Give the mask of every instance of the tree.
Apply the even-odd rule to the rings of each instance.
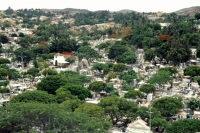
[[[123,63],[116,63],[118,64],[114,64],[113,69],[115,72],[123,72],[123,71],[128,69],[126,65]]]
[[[108,64],[99,63],[95,63],[94,65],[93,63],[92,70],[98,70],[99,72],[103,71],[104,74],[107,74],[109,70]]]
[[[148,94],[151,93],[155,92],[156,89],[154,85],[150,84],[145,84],[143,85],[138,89],[142,92],[144,92]]]
[[[0,58],[0,65],[5,64],[10,64],[11,63],[9,59],[5,58]]]
[[[16,33],[12,33],[11,36],[12,37],[17,37],[17,34]]]
[[[39,56],[39,57],[41,56],[42,58],[45,58],[45,56],[47,56],[47,54],[49,54],[50,53],[50,48],[49,45],[46,44],[44,45],[33,47],[33,50],[32,50],[33,52],[36,56]],[[37,44],[40,45],[40,44]],[[47,57],[46,58],[47,58]]]
[[[185,40],[183,39],[181,40],[175,37],[175,38],[170,39],[172,38],[170,38],[168,42],[169,44],[170,49],[168,51],[167,49],[166,55],[167,53],[166,58],[166,60],[169,61],[171,61],[173,65],[179,65],[181,63],[188,61],[191,57],[191,51],[189,45],[186,40],[185,38]]]
[[[193,77],[198,76],[200,75],[200,67],[198,66],[189,66],[185,69],[184,70],[184,74],[185,76],[189,76]]]
[[[38,68],[29,68],[31,69],[27,70],[26,74],[31,76],[32,80],[33,82],[35,78],[35,77],[40,75],[39,70]]]
[[[62,102],[59,106],[66,111],[74,112],[75,110],[76,109],[85,102],[83,101],[81,101],[81,100],[77,98],[78,99],[69,99]]]
[[[92,96],[89,90],[85,88],[80,86],[81,85],[73,84],[66,84],[66,85],[59,87],[62,88],[66,90],[70,91],[71,94],[78,97],[80,100],[85,100],[87,98],[91,98]]]
[[[24,37],[24,34],[20,32],[19,35],[19,37]]]
[[[121,63],[132,64],[136,63],[137,58],[134,52],[130,51],[126,51],[128,52],[123,53],[125,54],[119,55],[115,58],[117,62]]]
[[[5,110],[8,112],[7,115],[0,115],[2,124],[0,122],[1,126],[0,131],[3,132],[11,133],[12,132],[18,132],[23,131],[30,132],[32,128],[32,126],[38,126],[39,123],[40,125],[41,130],[46,131],[45,126],[47,126],[47,122],[49,126],[50,125],[49,120],[53,118],[54,117],[53,114],[55,112],[51,112],[49,111],[53,111],[47,104],[35,103],[13,103],[15,104],[10,104],[5,106],[5,108],[0,108],[1,114],[3,114],[3,110]],[[5,123],[6,120],[9,123]],[[33,124],[34,122],[36,123],[34,124]],[[52,118],[51,116],[52,114]],[[55,108],[54,109],[55,111]],[[37,121],[37,124],[36,122]]]
[[[24,132],[28,133],[33,132],[44,132],[48,133],[63,132],[61,133],[67,132],[71,132],[69,133],[76,132],[93,132],[97,133],[108,132],[110,125],[107,121],[99,118],[95,118],[95,119],[90,117],[86,114],[70,112],[66,111],[61,108],[56,104],[50,104],[52,105],[47,104],[37,103],[14,103],[0,108],[0,120],[1,118],[0,127],[0,132],[5,133],[20,132]],[[10,113],[5,113],[5,111]]]
[[[119,44],[115,44],[111,46],[109,50],[108,57],[111,59],[115,59],[117,56],[122,55],[129,50],[128,49],[126,46]]]
[[[46,76],[49,75],[57,75],[58,74],[56,70],[50,69],[46,69],[41,73]]]
[[[20,39],[17,43],[21,45],[21,47],[26,48],[30,47],[31,46],[31,42],[32,40],[29,36],[25,36],[21,38]]]
[[[158,23],[156,23],[152,25],[154,30],[161,30],[161,25]]]
[[[0,80],[6,79],[4,78],[7,76],[8,72],[5,68],[0,68]]]
[[[25,48],[19,48],[15,50],[14,53],[16,57],[15,56],[15,60],[19,61],[25,65],[31,61],[33,59],[34,55],[32,52],[33,51],[28,50]]]
[[[48,104],[51,103],[56,103],[56,99],[55,96],[52,95],[47,93],[48,92],[36,90],[34,91],[27,91],[18,95],[13,97],[10,101],[11,103],[24,102],[29,102],[44,103]]]
[[[173,35],[168,38],[170,39],[166,41],[168,42],[165,42],[159,47],[155,50],[156,55],[162,60],[162,59],[166,59],[166,61],[174,65],[179,65],[180,63],[187,62],[191,57],[191,52],[189,44],[186,38],[181,38],[178,32],[178,30],[179,29],[175,28],[172,30],[168,30],[171,31]]]
[[[57,41],[57,48],[58,52],[66,52],[67,51],[68,52],[77,51],[77,48],[76,44],[77,44],[75,40],[67,39],[63,38],[59,38]]]
[[[121,90],[126,91],[132,90],[133,88],[130,86],[131,85],[126,82],[122,82],[122,85]]]
[[[114,71],[110,71],[108,74],[108,79],[112,79],[117,77],[115,72]]]
[[[145,51],[144,59],[147,61],[152,61],[155,57],[155,51],[151,49],[149,49]]]
[[[85,84],[83,83],[89,83],[91,81],[91,77],[85,76],[86,75],[81,75],[77,72],[71,71],[63,71],[58,74],[59,75],[61,76],[66,79],[64,80],[67,80],[67,83],[76,84],[82,86]]]
[[[147,83],[154,84],[159,84],[157,85],[162,86],[167,83],[172,81],[172,77],[171,77],[169,72],[162,71],[161,70],[158,74],[150,78],[147,82]]]
[[[196,19],[200,19],[200,13],[196,13],[195,16]]]
[[[184,38],[187,38],[189,42],[187,43],[189,43],[191,47],[197,47],[198,49],[200,42],[200,34],[198,33],[189,33],[185,35]],[[197,50],[197,52],[198,52],[198,51]]]
[[[2,97],[4,97],[4,93],[10,93],[10,89],[6,88],[0,88],[0,92],[2,95]]]
[[[99,118],[103,118],[104,116],[104,111],[101,106],[93,104],[85,103],[83,103],[83,104],[79,106],[79,107],[75,109],[75,112],[80,113],[85,113],[89,115],[90,117]]]
[[[181,120],[174,121],[171,125],[167,127],[166,132],[173,133],[184,133],[182,132],[187,133],[185,132],[189,133],[193,133],[198,132],[200,131],[200,127],[198,126],[200,123],[200,121],[195,119],[179,119]]]
[[[92,82],[89,86],[88,89],[93,91],[94,92],[100,92],[106,88],[106,83],[105,83],[101,81],[94,81],[96,82]]]
[[[146,117],[149,121],[150,117],[150,116],[148,112],[149,110],[150,109],[144,106],[140,106],[142,107],[138,108],[137,112],[136,110],[136,115],[134,116],[140,116],[141,118],[141,119],[145,120]],[[151,108],[151,113],[152,111],[151,118],[151,119],[156,118],[161,118],[162,116],[160,112],[155,108]]]
[[[137,97],[141,97],[142,95],[141,91],[135,90],[129,90],[126,94],[125,92],[124,98],[137,99]]]
[[[78,51],[78,57],[80,60],[84,58],[88,60],[89,61],[93,61],[95,59],[101,58],[101,54],[100,56],[98,52],[97,54],[97,51],[96,51],[90,47],[88,46],[83,46],[79,47],[77,51]]]
[[[162,71],[167,72],[169,72],[171,76],[174,74],[178,73],[178,71],[176,67],[167,67],[163,68],[160,68],[158,71],[158,73]]]
[[[8,15],[12,15],[14,11],[11,7],[7,7],[9,8],[5,10],[5,13]]]
[[[105,91],[108,93],[110,93],[114,91],[114,87],[112,83],[110,83],[106,84],[106,87],[104,88],[104,92]]]
[[[200,108],[200,101],[195,99],[191,99],[193,100],[188,101],[187,106],[188,109],[189,107],[192,111],[196,110],[199,110]]]
[[[100,49],[104,49],[105,47],[105,49],[109,47],[110,46],[112,45],[109,43],[102,43],[96,46],[96,48]]]
[[[134,79],[137,79],[137,74],[134,70],[130,70],[130,71],[122,73],[123,74],[120,74],[119,78],[124,80],[128,83],[131,84],[129,83],[133,82]]]
[[[200,58],[200,47],[197,47],[196,52],[196,57],[199,58]]]
[[[99,104],[103,109],[105,112],[105,114],[109,116],[110,120],[111,120],[113,125],[114,125],[119,121],[123,121],[125,124],[126,125],[129,123],[135,114],[136,110],[137,112],[137,108],[132,102],[125,100],[127,99],[116,97],[118,96],[113,95],[102,99],[101,100]]]
[[[108,35],[112,35],[113,33],[113,29],[110,27],[107,31]]]
[[[52,76],[48,76],[42,79],[41,82],[40,81],[37,85],[37,89],[39,90],[46,91],[50,94],[55,94],[55,91],[62,86],[68,83],[66,79],[63,77],[56,75],[50,75]]]
[[[4,27],[6,28],[11,27],[11,23],[8,21],[3,23],[3,27]]]
[[[179,112],[179,108],[180,110],[183,106],[182,102],[179,100],[175,98],[169,97],[165,97],[167,98],[161,98],[156,100],[152,103],[152,107],[156,108],[159,112],[160,111],[162,116],[165,117],[169,118],[170,117],[178,113]]]
[[[160,132],[161,130],[161,132],[165,130],[163,129],[166,129],[169,125],[167,121],[166,120],[159,117],[156,117],[152,119],[151,122],[151,126],[155,128],[155,131]]]
[[[71,64],[75,62],[75,59],[72,57],[70,57],[65,60]]]
[[[34,59],[33,62],[34,67],[36,68],[40,67],[38,65],[38,61],[37,63],[36,59]]]
[[[5,35],[0,35],[0,42],[4,44],[7,43],[8,43],[9,40],[7,36]]]
[[[59,104],[67,100],[68,100],[78,99],[76,96],[72,95],[70,91],[63,88],[60,88],[56,90],[56,95],[57,103],[59,103]]]

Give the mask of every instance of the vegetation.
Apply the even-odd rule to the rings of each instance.
[[[158,110],[159,111],[160,111],[162,116],[165,117],[170,117],[178,113],[179,112],[179,108],[180,110],[183,106],[182,102],[179,100],[175,98],[167,97],[165,98],[161,98],[153,102],[152,106]]]
[[[145,84],[143,85],[138,89],[142,92],[144,92],[148,94],[151,93],[155,92],[156,89],[154,85],[150,84]]]
[[[56,75],[50,75],[52,76],[48,76],[42,79],[41,82],[40,81],[37,85],[37,89],[39,90],[46,91],[50,94],[55,94],[55,91],[62,86],[68,83],[66,79],[60,76]]]
[[[184,75],[187,76],[196,77],[194,76],[199,76],[200,74],[200,67],[198,66],[188,66],[184,71]]]
[[[85,10],[76,10],[71,12],[72,9],[61,10],[25,9],[21,9],[14,11],[10,6],[0,16],[2,18],[0,40],[0,92],[3,98],[12,97],[9,104],[3,103],[0,109],[0,132],[5,133],[32,133],[36,132],[53,133],[83,133],[107,133],[112,123],[114,127],[119,122],[123,122],[125,127],[138,116],[145,120],[154,132],[158,132],[163,131],[171,133],[183,132],[187,133],[200,131],[198,127],[199,121],[189,119],[179,120],[169,124],[170,118],[178,113],[183,107],[181,99],[169,97],[155,99],[151,105],[151,108],[143,107],[137,108],[136,103],[127,100],[145,98],[145,94],[154,93],[156,90],[155,86],[159,85],[159,89],[164,87],[165,84],[172,84],[173,80],[178,75],[182,78],[177,69],[182,63],[188,65],[189,60],[199,58],[200,56],[200,35],[198,26],[200,23],[200,12],[192,16],[186,15],[178,15],[175,13],[163,14],[161,19],[152,20],[147,17],[150,15],[155,15],[155,13],[138,13],[134,12],[124,13],[104,11],[93,12]],[[144,49],[144,59],[154,65],[163,63],[171,67],[159,68],[156,74],[144,76],[140,71],[143,67],[143,60],[138,59],[142,53]],[[69,69],[74,71],[63,71],[55,70],[53,66],[52,61],[57,53],[64,54],[65,60],[70,63]],[[10,83],[21,81],[27,84],[26,80],[30,80],[30,88],[38,90],[28,91],[13,97],[13,91],[10,87]],[[200,68],[198,65],[190,64],[184,70],[184,76],[190,76],[192,81],[200,83]],[[92,98],[91,91],[99,93],[103,90],[109,93],[107,97],[101,98],[100,103],[96,105],[85,103],[86,98]],[[81,60],[88,60],[88,65],[87,69],[91,69],[95,76],[91,77],[79,74]],[[200,109],[200,102],[196,99],[187,100],[187,106],[192,112]],[[136,86],[132,86],[134,81],[138,82],[143,79],[147,80],[147,84],[142,85],[136,90]],[[28,34],[20,28],[34,29],[32,34]],[[164,23],[166,22],[170,25],[163,27],[158,23]],[[120,90],[128,92],[122,97]],[[152,111],[151,118],[151,123],[148,111]],[[152,74],[151,71],[146,69],[147,74]],[[95,80],[102,77],[103,82]],[[134,66],[132,70],[126,66]],[[140,68],[137,73],[135,67]],[[59,63],[56,67],[62,67]],[[115,84],[119,78],[119,84]],[[105,60],[101,57],[107,56]],[[195,54],[193,49],[197,49]],[[44,77],[38,80],[36,78]]]
[[[119,78],[126,81],[126,82],[130,84],[132,82],[133,82],[134,79],[137,79],[137,74],[134,70],[130,70],[130,71],[122,73],[123,74],[120,74]]]
[[[43,103],[45,104],[56,103],[56,100],[54,96],[50,94],[49,94],[46,92],[37,90],[35,91],[28,91],[18,95],[14,97],[9,101],[12,103],[13,103],[24,102],[22,103],[28,102]]]
[[[89,86],[88,89],[93,91],[94,92],[99,92],[103,91],[106,87],[107,86],[106,83],[104,83],[100,81],[94,81],[96,82],[92,82]]]
[[[75,84],[66,84],[66,85],[59,87],[61,88],[69,91],[72,95],[76,96],[81,100],[85,100],[87,98],[91,98],[92,96],[89,90],[85,88]]]
[[[87,114],[68,112],[59,107],[58,105],[54,104],[48,105],[50,104],[34,103],[14,103],[0,108],[1,113],[0,114],[1,121],[0,124],[0,130],[2,133],[4,132],[8,133],[15,132],[36,132],[36,127],[38,127],[39,132],[59,132],[57,131],[64,132],[83,132],[81,131],[88,132],[95,132],[99,133],[106,132],[110,128],[110,124],[106,121],[105,120],[96,118],[97,119],[90,118]],[[81,123],[83,124],[78,124]],[[92,127],[91,125],[92,122]],[[95,130],[98,129],[100,130]]]
[[[199,127],[196,125],[198,125],[200,121],[195,119],[182,119],[184,120],[180,120],[173,122],[171,126],[167,127],[166,131],[172,133],[183,132],[192,133],[200,131]]]
[[[127,124],[129,123],[131,119],[134,115],[136,110],[137,110],[137,107],[133,104],[132,103],[132,102],[125,100],[127,99],[120,98],[116,96],[112,95],[114,96],[109,96],[105,98],[101,99],[100,103],[99,104],[104,110],[105,114],[109,116],[109,118],[112,122],[113,126],[114,125],[119,121],[123,121]],[[126,118],[123,118],[124,117]]]
[[[135,90],[129,90],[126,94],[125,92],[124,98],[137,99],[137,97],[141,97],[142,95],[141,91]]]

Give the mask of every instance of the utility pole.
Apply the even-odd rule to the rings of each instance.
[[[150,111],[146,111],[150,116],[149,123],[150,129],[150,133],[151,133],[151,114],[154,112],[151,112],[152,107],[148,110]]]

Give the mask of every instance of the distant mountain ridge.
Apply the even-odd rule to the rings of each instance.
[[[174,13],[176,13],[178,15],[188,15],[193,16],[197,13],[200,13],[200,6],[192,6],[194,7],[184,8],[177,11],[174,11]],[[63,9],[57,9],[56,11],[62,12],[75,14],[76,13],[85,13],[92,12],[96,12],[105,11],[103,10],[95,11],[91,11],[86,9],[82,9],[70,8],[67,8]],[[134,10],[128,9],[121,9],[123,10],[116,11],[112,11],[110,12],[123,13],[129,13],[134,12],[141,13]]]
[[[136,12],[136,11],[128,9],[121,9],[123,10],[116,11],[114,12],[121,13],[127,13]]]
[[[178,15],[188,15],[193,16],[197,13],[200,13],[200,6],[193,6],[195,7],[184,8],[174,12],[175,13]]]
[[[41,9],[44,10],[53,11],[67,13],[71,14],[82,13],[94,12],[98,12],[105,11],[105,10],[92,11],[85,9],[68,8],[67,8],[63,9]],[[192,6],[194,7],[184,8],[177,11],[172,11],[178,15],[188,15],[193,16],[197,13],[200,13],[200,6]],[[133,12],[137,13],[141,13],[143,12],[134,11],[136,10],[126,9],[121,9],[123,10],[115,11],[111,11],[109,12],[124,13],[129,13]]]
[[[75,13],[73,12],[80,13],[85,13],[92,12],[86,9],[82,9],[70,8],[66,8],[64,9],[56,9],[56,11],[60,12],[71,13]]]

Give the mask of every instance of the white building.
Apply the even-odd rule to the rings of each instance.
[[[167,27],[171,24],[169,23],[159,23],[161,26],[161,28],[166,27]]]
[[[70,63],[66,61],[66,59],[73,56],[74,55],[66,54],[62,54],[58,53],[54,55],[54,58],[53,65],[63,67],[65,67],[70,64]]]

